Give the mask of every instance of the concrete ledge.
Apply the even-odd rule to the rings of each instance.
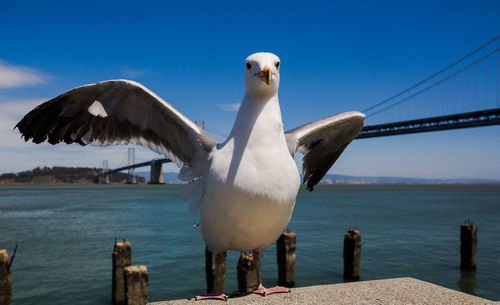
[[[194,299],[177,300],[149,303],[149,305],[170,305],[191,304],[195,305],[214,304],[230,304],[234,305],[255,304],[363,304],[371,305],[376,304],[453,304],[465,304],[469,305],[480,304],[500,304],[500,302],[494,302],[429,283],[411,278],[396,278],[392,279],[337,284],[317,286],[294,288],[291,293],[285,294],[277,294],[264,297],[256,295],[249,295],[242,297],[229,299],[227,303],[215,300],[207,300],[195,302]],[[205,292],[200,289],[200,293]]]

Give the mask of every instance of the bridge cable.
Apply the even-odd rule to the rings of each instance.
[[[450,75],[423,89],[397,102],[383,108],[382,109],[372,113],[365,115],[368,117],[372,116],[400,104],[436,86],[453,77],[467,69],[483,60],[499,51],[500,49],[500,48],[496,48],[496,49],[488,53],[487,54],[468,65],[464,67]]]
[[[493,39],[456,61],[448,66],[419,82],[408,88],[396,94],[395,95],[384,100],[362,111],[365,113],[392,100],[417,87],[421,85],[429,80],[446,71],[473,55],[479,51],[483,49],[500,38],[500,35]]]

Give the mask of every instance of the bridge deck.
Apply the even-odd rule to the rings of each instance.
[[[364,127],[357,138],[358,139],[405,134],[425,132],[453,129],[466,128],[493,125],[500,125],[500,108],[487,110],[442,116],[413,120],[396,122],[392,123],[376,125],[369,125]]]
[[[125,166],[118,168],[106,171],[106,172],[96,175],[96,177],[100,177],[105,175],[109,175],[109,174],[126,170],[133,168],[137,168],[146,166],[150,166],[153,163],[165,163],[172,162],[170,159],[166,158],[162,159],[157,159],[136,164]]]

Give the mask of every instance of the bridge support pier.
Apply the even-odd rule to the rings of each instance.
[[[105,174],[107,175],[98,175],[94,177],[94,183],[97,184],[101,183],[102,184],[108,184],[110,183],[109,179],[109,175]]]
[[[159,160],[152,160],[151,162],[150,179],[148,183],[151,184],[163,184],[165,183],[163,178],[162,167],[162,162]]]

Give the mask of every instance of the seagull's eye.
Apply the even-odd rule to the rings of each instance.
[[[279,69],[280,63],[279,61],[275,63],[275,67],[278,69]]]
[[[246,67],[249,71],[252,67],[252,66],[248,61],[246,64]]]

